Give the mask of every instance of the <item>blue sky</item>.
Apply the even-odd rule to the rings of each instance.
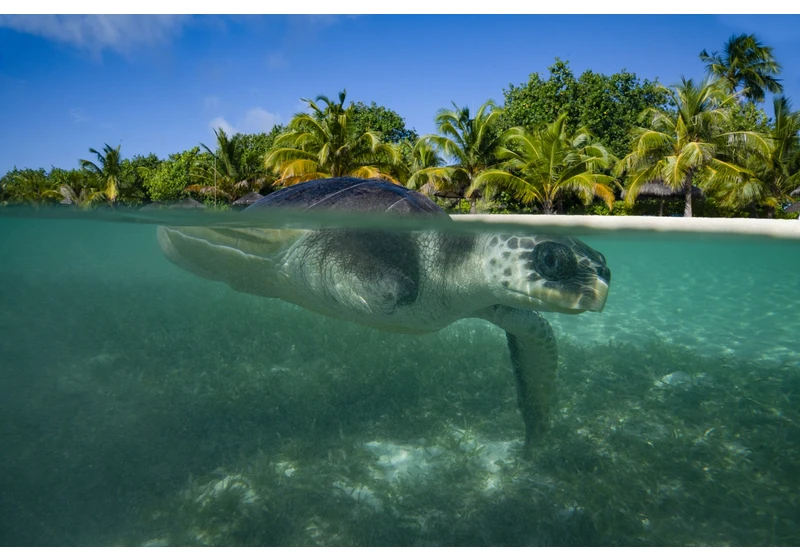
[[[432,132],[435,111],[454,102],[475,108],[491,97],[502,104],[504,87],[525,82],[530,72],[546,73],[556,56],[568,61],[576,74],[588,69],[608,74],[624,69],[669,85],[682,76],[701,78],[705,70],[697,55],[702,49],[719,50],[732,33],[754,33],[774,51],[784,70],[782,76],[785,91],[800,109],[800,16],[620,16],[614,15],[406,16],[0,16],[0,122],[3,126],[0,175],[13,167],[75,167],[79,158],[89,158],[88,148],[121,144],[124,157],[153,152],[162,158],[200,143],[212,144],[214,125],[241,132],[267,131],[274,123],[285,123],[304,106],[300,97],[333,96],[346,87],[348,100],[378,103],[394,110],[421,134]]]

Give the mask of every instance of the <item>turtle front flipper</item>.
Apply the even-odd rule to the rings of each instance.
[[[556,340],[552,328],[546,319],[536,311],[518,309],[502,305],[495,305],[479,310],[474,316],[488,320],[506,331],[509,350],[517,387],[518,405],[522,414],[526,430],[524,451],[526,455],[530,454],[533,441],[549,428],[549,401],[554,389],[558,360],[558,352]]]

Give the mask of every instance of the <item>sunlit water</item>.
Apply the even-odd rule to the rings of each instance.
[[[227,286],[197,278],[169,263],[158,248],[154,225],[105,216],[100,219],[38,219],[33,215],[0,217],[0,545],[800,545],[800,242],[752,237],[651,234],[597,234],[580,238],[605,255],[612,271],[611,294],[603,314],[548,315],[558,337],[561,357],[553,426],[529,462],[520,458],[521,426],[504,332],[486,322],[466,319],[430,336],[393,335],[319,316],[286,303],[237,293]]]

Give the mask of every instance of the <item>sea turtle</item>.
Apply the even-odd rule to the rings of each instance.
[[[567,313],[600,312],[605,304],[611,275],[603,255],[576,239],[550,235],[470,234],[432,229],[425,231],[392,231],[351,228],[281,229],[159,226],[158,241],[168,260],[200,276],[224,282],[241,292],[285,300],[315,312],[385,330],[409,333],[435,332],[457,320],[470,317],[484,318],[505,330],[518,392],[518,403],[526,427],[525,448],[528,452],[535,438],[549,427],[549,403],[557,370],[557,347],[552,328],[539,311]],[[437,205],[421,194],[385,181],[345,177],[310,181],[270,194],[248,208],[246,212],[280,209],[383,213],[446,220],[450,219]]]

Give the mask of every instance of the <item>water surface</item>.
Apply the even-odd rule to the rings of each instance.
[[[612,272],[611,294],[603,314],[548,315],[560,342],[561,359],[553,429],[540,443],[531,462],[520,459],[521,427],[504,332],[485,322],[467,319],[432,335],[393,335],[319,316],[283,302],[238,293],[226,286],[197,278],[169,263],[159,251],[153,223],[135,223],[129,216],[91,215],[58,219],[0,215],[0,545],[800,545],[800,265],[798,241],[753,237],[601,232],[580,239],[605,254]],[[166,214],[140,221],[181,221]]]

